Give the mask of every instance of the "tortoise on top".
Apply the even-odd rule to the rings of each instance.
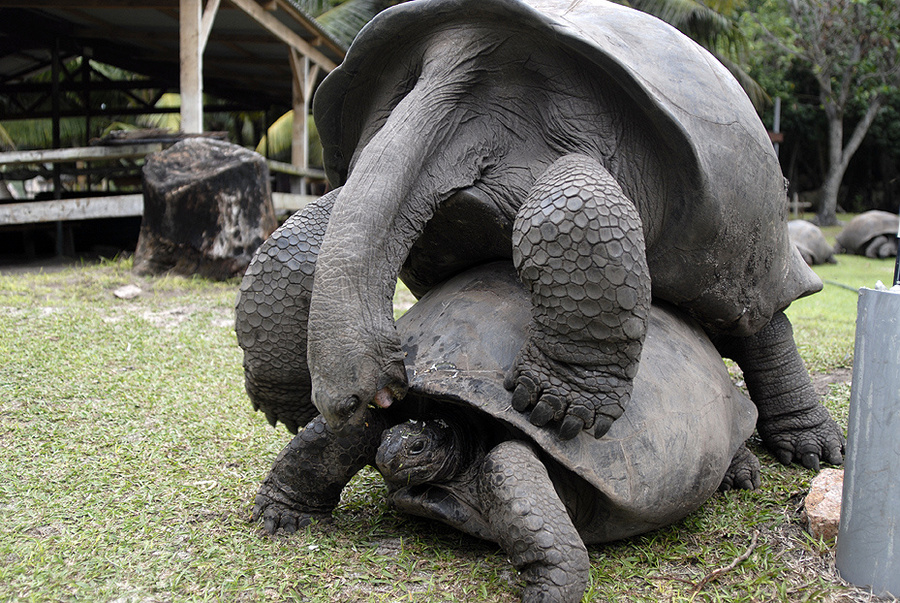
[[[696,318],[745,372],[764,441],[783,462],[797,460],[810,467],[841,460],[842,434],[817,398],[800,359],[783,308],[822,285],[788,240],[784,211],[784,180],[765,130],[737,82],[711,55],[674,29],[649,15],[601,0],[417,0],[384,11],[358,34],[342,65],[329,75],[316,94],[314,111],[325,150],[326,172],[335,189],[307,213],[291,220],[263,246],[245,278],[236,309],[248,390],[257,406],[295,428],[318,410],[335,430],[362,423],[369,403],[387,408],[408,390],[403,351],[393,323],[392,298],[398,274],[417,296],[469,266],[511,257],[532,298],[531,333],[507,379],[516,409],[566,440],[585,430],[600,438],[628,404],[646,330],[651,297],[673,303]]]

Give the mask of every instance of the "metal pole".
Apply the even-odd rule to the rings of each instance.
[[[895,260],[895,269],[894,274],[893,285],[896,286],[900,285],[900,221],[898,221],[897,246],[898,251],[897,256]]]
[[[862,288],[859,296],[846,460],[842,497],[842,509],[837,543],[836,566],[842,578],[859,586],[870,586],[876,596],[900,596],[900,480],[896,479],[900,472],[900,337],[900,293],[887,290],[875,290]]]

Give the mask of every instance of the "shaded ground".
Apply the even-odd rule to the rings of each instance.
[[[0,256],[0,275],[16,275],[32,273],[49,273],[58,272],[76,266],[99,263],[104,257],[112,258],[115,254],[107,256],[93,252],[69,256],[62,256],[42,257],[31,260],[26,260],[23,255],[5,256]]]

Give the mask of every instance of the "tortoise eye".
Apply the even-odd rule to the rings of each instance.
[[[416,455],[421,453],[426,449],[426,444],[424,440],[419,439],[412,444],[410,448],[410,454]]]
[[[342,418],[350,418],[359,407],[359,398],[355,396],[350,396],[339,403],[335,409],[335,413]]]

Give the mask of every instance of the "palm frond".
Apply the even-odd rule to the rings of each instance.
[[[10,136],[3,124],[0,124],[0,149],[5,150],[16,150],[16,145],[14,141]]]
[[[30,149],[53,148],[53,130],[52,119],[25,119],[5,122],[4,127],[7,136],[14,147],[20,149]],[[85,144],[86,131],[84,118],[66,117],[60,120],[60,143],[61,147],[80,146]]]
[[[718,48],[730,53],[742,51],[746,43],[744,37],[737,24],[730,16],[734,8],[734,0],[721,0],[705,3],[694,0],[629,0],[628,4],[634,8],[653,15],[672,25],[708,49]]]
[[[335,2],[331,0],[290,0],[291,4],[309,17],[316,18],[323,13],[332,8],[335,4]]]
[[[339,42],[347,46],[351,43],[360,29],[380,12],[389,6],[396,3],[389,0],[346,0],[346,1],[324,12],[316,17],[316,21]]]
[[[275,120],[268,128],[266,133],[259,142],[255,150],[259,153],[274,158],[284,154],[290,150],[292,143],[293,121],[293,111],[288,111]]]
[[[733,61],[713,51],[712,53],[732,74],[744,90],[758,112],[761,112],[766,105],[771,102],[771,98],[764,88],[745,71]]]
[[[181,126],[181,115],[177,112],[171,113],[147,114],[139,116],[137,122],[142,127],[167,129],[174,132],[179,131]],[[164,93],[155,104],[156,107],[163,108],[176,108],[181,106],[181,98],[179,93]]]
[[[273,122],[256,147],[256,152],[276,159],[289,160],[292,144],[294,111],[288,111]],[[309,145],[308,165],[313,166],[323,166],[323,151],[317,130],[313,119],[310,115],[307,119],[307,126]]]

